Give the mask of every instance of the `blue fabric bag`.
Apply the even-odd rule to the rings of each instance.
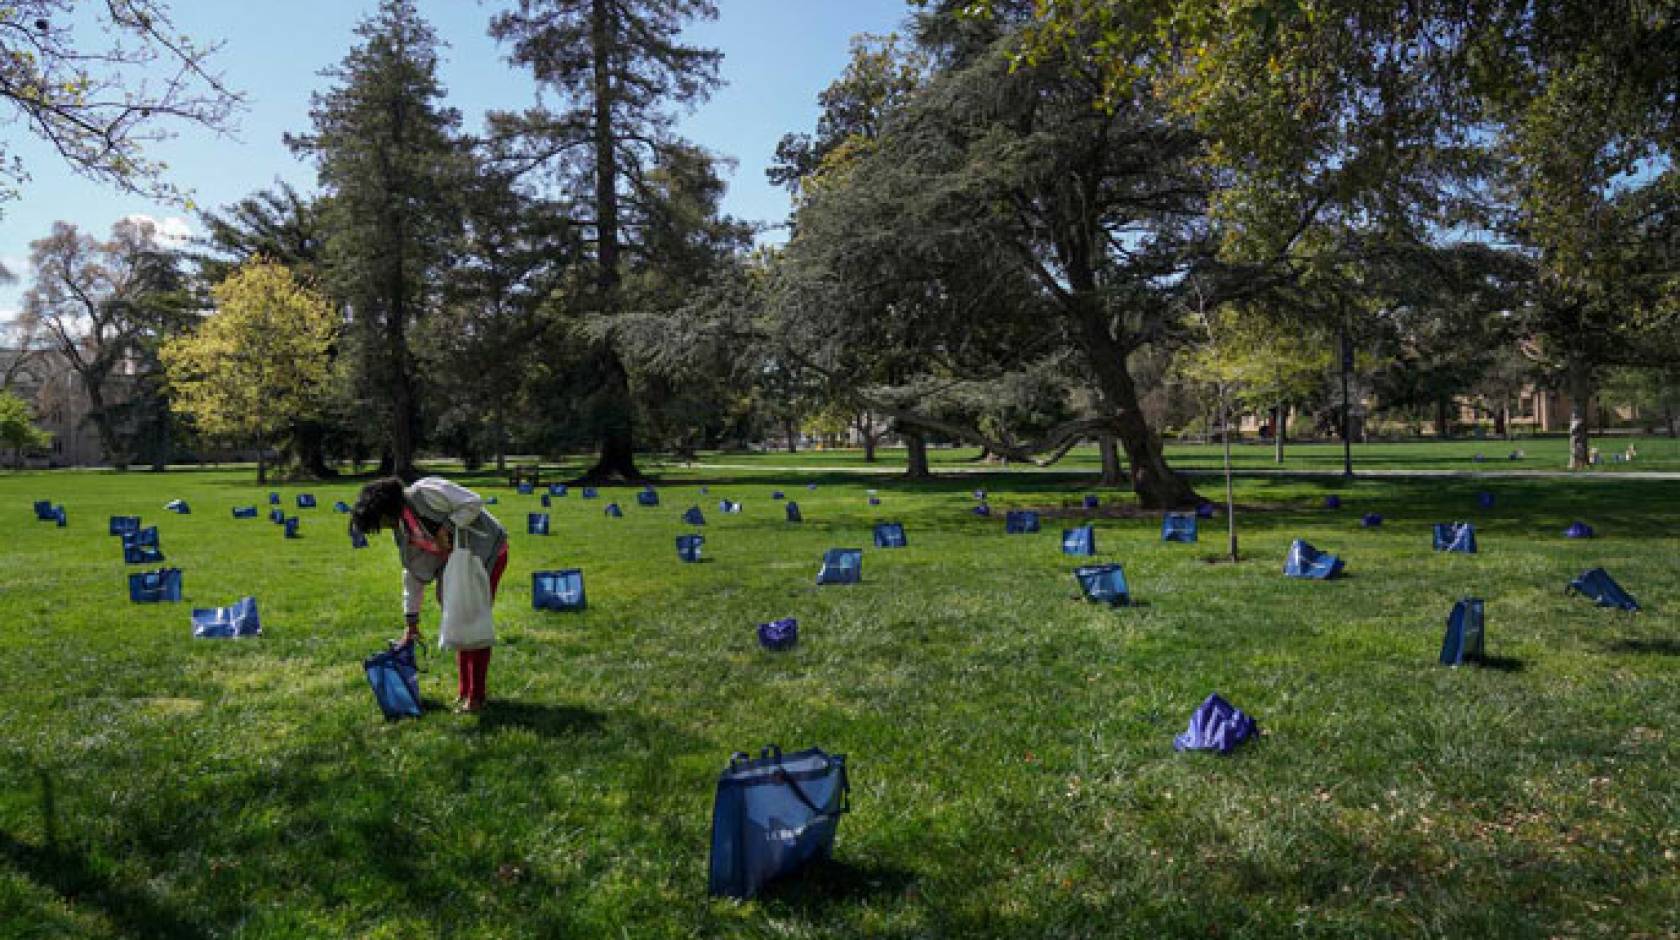
[[[557,570],[532,572],[532,595],[533,609],[553,611],[583,611],[587,605],[583,576],[581,569],[563,569]]]
[[[178,568],[164,568],[154,571],[133,573],[128,576],[129,595],[132,602],[140,603],[161,602],[179,602],[182,598],[182,571]]]
[[[519,483],[516,487],[516,493],[519,495],[531,495],[534,491],[533,485],[529,483]]]
[[[1036,511],[1028,510],[1011,510],[1006,512],[1006,534],[1025,534],[1036,533],[1040,531],[1040,520],[1039,515]]]
[[[387,720],[422,717],[422,709],[418,678],[418,671],[413,643],[401,643],[390,641],[388,650],[368,656],[364,661],[364,671],[379,707]]]
[[[252,519],[256,518],[258,514],[256,506],[247,506],[245,507],[233,507],[232,512],[233,518],[238,519]]]
[[[1361,525],[1366,528],[1372,528],[1381,527],[1384,518],[1379,514],[1375,513],[1367,513],[1361,519]]]
[[[875,496],[869,496],[867,502],[869,506],[876,507],[881,505],[881,500]]]
[[[1477,547],[1474,526],[1466,522],[1459,523],[1438,523],[1433,526],[1433,547],[1435,551],[1472,554],[1477,553]]]
[[[976,501],[985,501],[987,498],[987,492],[982,489],[977,489],[973,491],[973,499]]]
[[[1210,695],[1192,714],[1187,731],[1175,737],[1174,746],[1176,750],[1213,750],[1226,755],[1245,740],[1257,736],[1258,730],[1256,721],[1215,693]]]
[[[270,522],[277,525],[284,524],[286,518],[283,510],[276,508],[270,510],[269,517]]]
[[[109,534],[115,536],[123,536],[135,532],[140,528],[141,518],[137,516],[111,516],[109,522]]]
[[[1083,595],[1087,600],[1115,607],[1130,605],[1129,589],[1121,565],[1116,563],[1075,568],[1074,575]]]
[[[719,511],[728,514],[739,514],[742,509],[741,504],[727,499],[719,501]]]
[[[352,526],[348,529],[352,549],[360,549],[368,547],[368,541],[366,535],[358,528]]]
[[[67,527],[67,513],[64,506],[61,505],[54,507],[52,519],[56,522],[57,527],[62,528]]]
[[[817,579],[817,584],[853,584],[861,582],[862,549],[828,549],[824,555]]]
[[[734,754],[718,781],[713,811],[708,886],[710,895],[742,899],[754,897],[772,880],[791,874],[815,859],[831,857],[840,816],[849,811],[849,786],[844,755],[830,755],[816,747],[784,756],[777,745],[768,745],[755,761],[743,753]]]
[[[988,503],[982,503],[971,508],[971,512],[975,515],[981,517],[989,517],[993,514]]]
[[[543,493],[540,499],[540,504],[546,508],[551,506],[551,496],[547,493]]]
[[[1456,602],[1448,617],[1439,660],[1442,665],[1456,666],[1466,663],[1481,663],[1484,658],[1484,601],[1477,598],[1465,598]]]
[[[201,609],[193,609],[191,617],[194,630],[193,635],[197,638],[239,638],[261,636],[260,620],[256,602],[253,597],[245,597],[228,607]]]
[[[659,504],[659,498],[658,493],[650,490],[645,490],[637,493],[636,497],[638,505],[645,507],[657,507]]]
[[[556,497],[563,497],[567,495],[568,489],[566,485],[562,484],[548,484],[548,495]]]
[[[283,524],[283,537],[287,539],[294,539],[299,537],[298,533],[299,517],[292,517],[285,520]]]
[[[1477,497],[1478,505],[1483,509],[1490,509],[1494,507],[1495,503],[1495,498],[1493,493],[1484,491],[1479,493]]]
[[[704,537],[696,534],[689,534],[676,536],[676,546],[679,557],[684,563],[697,563],[701,561]]]
[[[295,499],[297,508],[317,508],[317,503],[315,496],[311,494],[298,494]]]
[[[1083,502],[1083,507],[1088,510],[1096,509],[1100,507],[1100,497],[1094,494],[1084,495]]]
[[[33,511],[37,521],[53,521],[55,517],[53,513],[53,504],[49,501],[33,501]]]
[[[1592,527],[1585,523],[1580,521],[1574,521],[1564,532],[1565,537],[1573,539],[1594,538],[1595,532]]]
[[[798,638],[798,626],[796,618],[784,618],[765,623],[758,624],[757,629],[758,640],[765,649],[773,651],[786,651],[796,645]]]
[[[1195,514],[1198,519],[1213,519],[1216,513],[1216,508],[1214,504],[1210,502],[1202,502],[1196,507]]]
[[[799,505],[795,502],[790,501],[786,505],[786,518],[789,523],[798,523],[803,522],[802,514]]]
[[[272,506],[278,506],[281,502],[280,493],[271,491],[268,495],[268,503]]]
[[[783,500],[786,498],[784,492],[779,490],[774,490],[771,494],[771,500]]]
[[[876,548],[902,548],[907,547],[907,538],[901,523],[893,522],[876,523],[873,530],[874,544]]]
[[[699,486],[699,491],[700,495],[709,495],[709,486],[705,485]]]
[[[684,524],[694,526],[702,526],[707,524],[701,510],[697,505],[686,510],[683,515],[681,520]]]
[[[1072,529],[1063,529],[1062,540],[1062,550],[1063,554],[1074,556],[1092,556],[1096,554],[1093,528],[1088,525]]]
[[[817,489],[817,484],[813,483],[808,483],[806,488],[810,492],[815,492]]]
[[[123,547],[123,555],[125,564],[151,564],[160,563],[166,559],[158,547],[138,544],[125,540]]]
[[[607,517],[614,518],[623,518],[622,508],[615,502],[607,504],[604,512]]]
[[[1333,494],[1325,497],[1323,506],[1327,509],[1340,509],[1342,504],[1339,496]]]
[[[582,499],[594,499],[598,498],[598,491],[596,487],[587,486],[582,489]]]
[[[528,535],[548,536],[550,519],[548,513],[528,513]]]
[[[1198,531],[1197,516],[1189,513],[1167,513],[1163,517],[1161,540],[1165,542],[1195,543],[1198,539]]]
[[[122,540],[125,545],[132,544],[144,547],[160,547],[161,543],[158,529],[155,525],[136,529],[123,535]]]
[[[1566,589],[1566,594],[1577,594],[1593,600],[1598,606],[1616,608],[1631,612],[1639,611],[1642,607],[1602,568],[1593,568],[1573,580]]]
[[[1291,544],[1286,557],[1284,572],[1286,576],[1296,578],[1326,580],[1333,578],[1340,574],[1345,566],[1343,560],[1333,554],[1321,552],[1302,539],[1296,539]]]
[[[165,505],[164,509],[181,515],[190,514],[190,507],[186,501],[180,499],[176,499],[169,502]]]
[[[351,512],[351,508],[345,501],[335,501],[332,508],[335,513],[342,514],[347,514]],[[495,501],[495,497],[491,497],[486,503],[493,504]]]

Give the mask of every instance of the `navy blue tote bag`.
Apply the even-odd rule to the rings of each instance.
[[[711,895],[744,899],[754,897],[769,882],[792,873],[815,859],[831,857],[840,816],[849,810],[849,786],[844,755],[831,755],[816,747],[784,756],[776,745],[768,745],[756,760],[738,752],[719,778],[714,803],[708,889]]]
[[[364,670],[378,705],[387,720],[395,720],[407,717],[419,718],[422,714],[417,665],[413,644],[392,641],[388,650],[368,657],[364,660]]]

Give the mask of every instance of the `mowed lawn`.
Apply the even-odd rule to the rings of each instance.
[[[231,506],[267,502],[243,472],[0,475],[5,557],[0,585],[0,934],[9,937],[923,937],[1550,936],[1673,937],[1680,903],[1680,484],[1636,481],[1361,482],[1337,488],[1345,507],[1326,511],[1315,483],[1241,481],[1243,564],[1212,564],[1223,522],[1205,523],[1200,545],[1161,544],[1158,516],[1135,514],[1129,495],[1109,492],[1097,523],[1098,560],[1123,562],[1140,607],[1112,611],[1080,603],[1051,518],[1039,536],[1004,536],[1004,507],[1077,505],[1083,484],[1022,475],[909,484],[834,475],[712,470],[709,497],[671,470],[658,509],[637,508],[630,489],[554,499],[552,537],[525,536],[524,514],[539,502],[477,477],[514,535],[484,716],[452,715],[454,664],[436,655],[422,683],[433,710],[419,722],[384,723],[361,674],[361,659],[400,631],[400,571],[387,535],[353,552],[331,501],[351,498],[354,484],[279,487],[289,514],[300,490],[319,497],[293,542],[265,519],[232,520]],[[730,753],[770,742],[846,753],[854,790],[832,863],[747,904],[707,899],[705,877],[713,783]],[[184,568],[187,604],[131,605],[107,517],[122,512],[159,524],[168,564]],[[1171,739],[1212,690],[1258,717],[1264,736],[1230,757],[1175,753]],[[1436,665],[1447,609],[1467,593],[1487,600],[1489,669]],[[230,603],[246,593],[258,598],[266,635],[245,641],[194,641],[187,608]],[[529,608],[532,569],[582,566],[591,606],[584,614],[538,614]],[[1602,564],[1649,609],[1630,617],[1563,595],[1570,576]],[[1280,576],[1285,546],[1297,535],[1348,559],[1345,580],[1304,584]],[[866,547],[863,585],[819,588],[812,583],[823,548]],[[1476,521],[1481,555],[1431,553],[1429,522]],[[678,564],[679,513],[696,503],[707,513],[705,564]],[[780,655],[758,649],[753,625],[783,615],[800,619],[800,646]],[[908,549],[868,549],[872,520],[903,521]],[[32,499],[64,503],[69,528],[32,521]],[[810,520],[790,526],[769,493],[779,486]],[[971,515],[973,486],[992,490],[993,519]],[[1576,517],[1602,532],[1590,543],[1561,538]],[[715,511],[724,495],[744,503],[738,517]],[[190,501],[188,517],[161,510],[174,497]],[[1388,518],[1377,530],[1356,522],[1368,510]]]

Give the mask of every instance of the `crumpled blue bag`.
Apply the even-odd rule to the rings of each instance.
[[[359,529],[352,525],[348,530],[352,549],[359,549],[365,548],[369,545],[366,535]]]
[[[179,499],[174,499],[165,504],[164,509],[168,511],[183,515],[191,513],[189,504],[185,500]]]
[[[773,651],[784,651],[796,645],[798,638],[798,624],[796,618],[784,618],[757,625],[758,640],[765,649]]]
[[[701,561],[704,537],[696,534],[689,534],[676,536],[676,547],[680,560],[686,563],[697,563]]]
[[[1571,582],[1566,589],[1566,594],[1577,594],[1593,600],[1598,606],[1616,608],[1631,612],[1639,611],[1642,607],[1601,567],[1588,570]]]
[[[1232,705],[1216,693],[1212,693],[1193,713],[1186,731],[1174,738],[1175,750],[1213,750],[1221,754],[1228,754],[1243,741],[1258,735],[1258,726],[1254,719]]]
[[[775,490],[771,492],[770,497],[773,500],[783,500],[786,498],[784,492],[780,490]]]
[[[1213,519],[1216,513],[1216,508],[1214,504],[1210,502],[1201,502],[1196,508],[1195,514],[1198,519]]]
[[[1465,598],[1456,602],[1448,617],[1439,660],[1442,665],[1457,666],[1467,662],[1480,663],[1484,658],[1484,601],[1478,598]]]
[[[388,650],[371,655],[364,660],[364,671],[379,707],[387,720],[421,717],[422,711],[414,644],[391,641]]]
[[[582,489],[582,499],[596,499],[599,495],[597,487],[587,486]]]
[[[1361,517],[1361,525],[1366,528],[1373,528],[1380,527],[1383,522],[1383,518],[1380,514],[1374,513],[1368,513]]]
[[[622,510],[616,502],[608,504],[603,513],[610,518],[622,518]]]
[[[540,504],[546,508],[551,506],[551,495],[545,492],[540,498]]]
[[[351,512],[351,507],[345,501],[335,501],[332,508],[334,513],[343,514],[347,514]],[[495,498],[492,497],[486,501],[488,505],[495,502]]]
[[[799,523],[803,522],[802,512],[797,502],[789,501],[786,505],[786,520],[791,523]]]
[[[876,524],[873,531],[874,546],[878,548],[902,548],[907,547],[907,538],[902,524],[895,522],[885,522]]]
[[[769,744],[755,761],[743,753],[734,754],[718,781],[714,803],[708,885],[710,895],[750,899],[772,880],[792,873],[817,858],[831,856],[840,816],[849,811],[849,786],[844,755],[831,755],[816,747],[784,756],[778,746]]]
[[[283,524],[283,537],[287,539],[295,539],[299,537],[298,530],[300,518],[295,516],[286,519]]]
[[[1075,569],[1074,574],[1083,595],[1087,600],[1115,607],[1130,605],[1129,590],[1121,564],[1115,563],[1080,567]]]
[[[300,493],[295,498],[297,508],[316,508],[317,502],[314,495],[305,493]]]
[[[548,513],[528,513],[528,522],[527,531],[529,535],[548,536],[550,519]]]
[[[276,506],[281,503],[280,493],[272,491],[268,493],[268,503],[271,505]]]
[[[1321,552],[1302,539],[1296,539],[1291,544],[1286,557],[1284,572],[1286,576],[1297,578],[1327,580],[1335,577],[1343,571],[1344,561],[1334,554]]]
[[[1028,534],[1040,532],[1040,521],[1039,514],[1032,510],[1011,510],[1006,512],[1006,534]]]
[[[240,638],[261,636],[260,620],[256,602],[253,597],[246,597],[227,607],[200,609],[193,609],[191,617],[194,630],[193,635],[197,638]]]
[[[1095,556],[1094,528],[1088,525],[1072,529],[1063,529],[1062,542],[1062,550],[1063,554],[1075,556]]]
[[[109,534],[115,536],[124,536],[136,532],[140,528],[141,520],[140,516],[111,516],[109,522]]]
[[[269,512],[269,520],[274,524],[280,525],[284,524],[286,517],[282,509],[274,508]]]
[[[133,573],[128,576],[128,585],[131,602],[139,603],[164,602],[179,602],[182,598],[182,570],[178,568],[164,568],[154,571]]]
[[[532,602],[534,610],[569,611],[580,611],[586,609],[587,604],[582,571],[576,568],[533,572]]]
[[[56,527],[62,528],[67,527],[67,513],[64,505],[58,505],[54,507],[51,518],[56,523]]]
[[[248,506],[244,507],[233,507],[232,512],[233,518],[237,519],[256,518],[258,514],[257,506]]]
[[[1494,507],[1495,503],[1495,497],[1493,493],[1484,491],[1479,493],[1477,497],[1478,505],[1483,509],[1489,509]]]
[[[516,487],[516,493],[519,495],[531,495],[534,491],[534,486],[529,483],[519,483]]]
[[[817,578],[817,584],[851,584],[861,582],[862,549],[853,549],[835,548],[825,552]]]
[[[1100,508],[1100,496],[1093,494],[1084,495],[1083,502],[1083,507],[1088,510]]]
[[[1327,509],[1337,509],[1341,508],[1342,502],[1338,495],[1332,494],[1326,496],[1324,500],[1324,507]]]
[[[1472,554],[1478,553],[1474,525],[1465,521],[1455,523],[1436,523],[1433,528],[1433,547],[1435,551]]]
[[[659,497],[656,491],[645,490],[637,493],[636,497],[638,505],[645,507],[657,507],[659,504]]]
[[[55,518],[53,511],[54,507],[50,500],[38,500],[33,502],[33,511],[37,521],[53,521]]]
[[[1593,528],[1584,522],[1576,520],[1564,532],[1564,537],[1573,539],[1594,538],[1596,533]]]
[[[1168,513],[1163,516],[1161,540],[1166,542],[1195,543],[1198,539],[1198,527],[1197,516],[1189,513]]]
[[[981,517],[989,517],[993,514],[989,505],[990,504],[982,503],[971,508],[971,512],[975,515]]]
[[[726,514],[739,514],[742,510],[741,503],[725,499],[719,501],[719,511]]]
[[[547,495],[554,497],[563,497],[567,495],[568,489],[566,485],[562,484],[549,484],[547,490]]]
[[[700,526],[707,525],[702,510],[697,506],[693,506],[684,512],[681,520],[684,524],[694,526]]]

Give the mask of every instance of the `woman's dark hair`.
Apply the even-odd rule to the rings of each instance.
[[[385,526],[396,524],[405,505],[403,481],[395,477],[387,477],[372,481],[363,487],[351,512],[351,523],[353,527],[365,534],[379,533]]]

